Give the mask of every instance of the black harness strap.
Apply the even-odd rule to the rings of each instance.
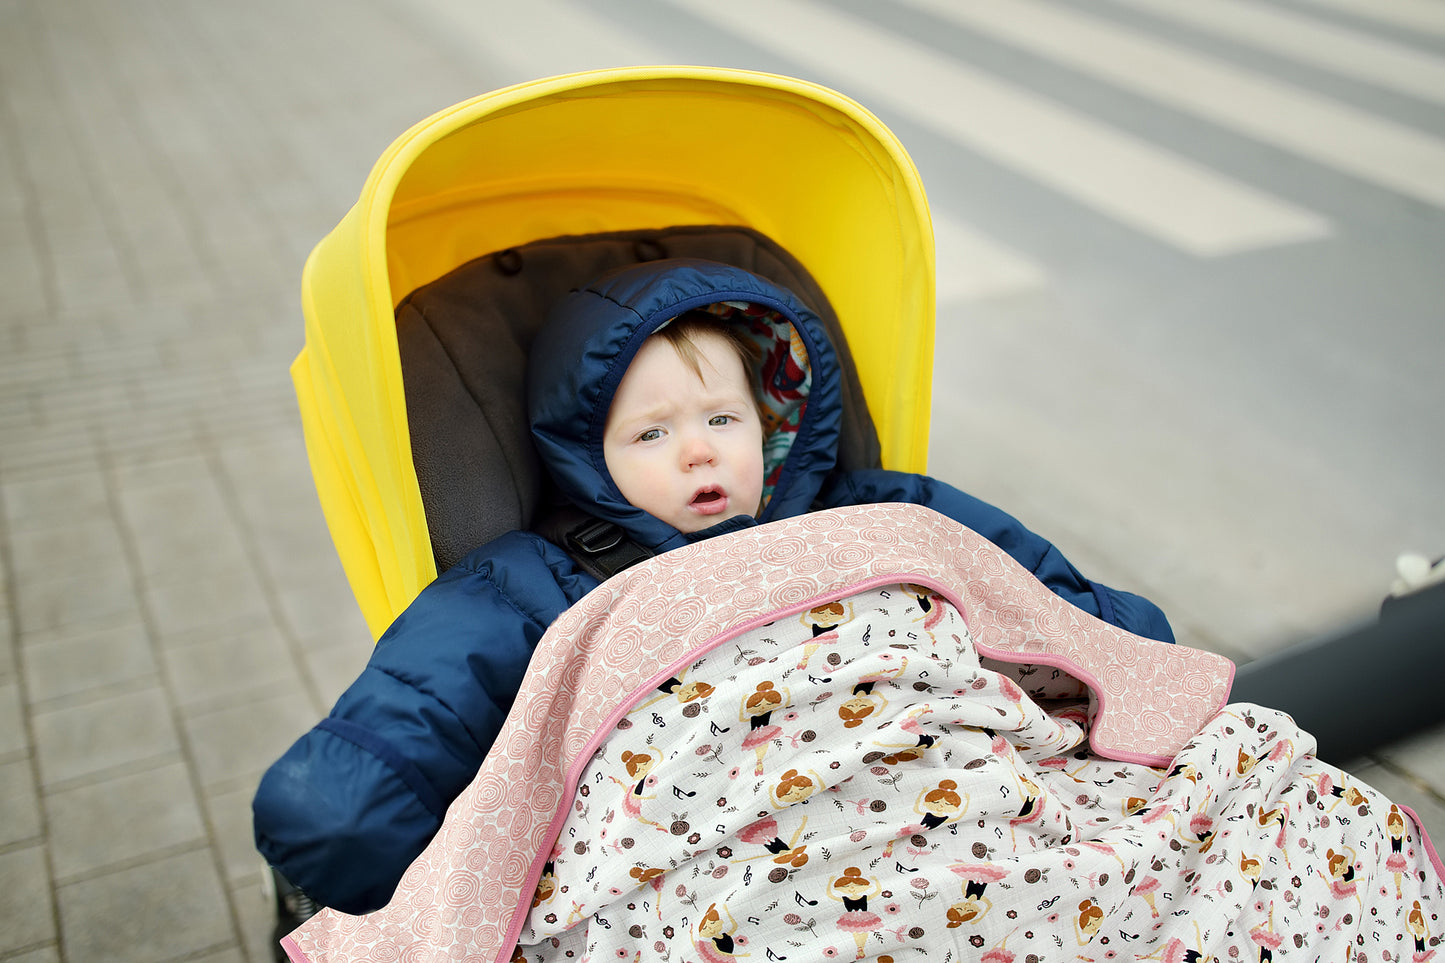
[[[539,534],[563,548],[581,568],[600,581],[604,581],[623,570],[653,556],[652,552],[632,540],[621,527],[611,522],[596,518],[573,506],[564,506],[552,511],[536,529]]]

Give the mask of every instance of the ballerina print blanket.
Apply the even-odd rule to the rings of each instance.
[[[1134,637],[1062,603],[1002,552],[967,529],[918,506],[881,505],[821,512],[706,542],[653,559],[602,584],[547,632],[497,746],[386,908],[361,918],[325,911],[283,943],[295,961],[436,960],[810,961],[836,959],[1020,960],[1427,960],[1434,957],[1445,899],[1440,862],[1411,812],[1312,756],[1313,740],[1278,711],[1226,701],[1234,667],[1220,656]]]

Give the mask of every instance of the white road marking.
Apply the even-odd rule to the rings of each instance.
[[[1445,141],[1307,91],[1192,52],[1143,34],[1032,0],[992,0],[985,4],[956,3],[951,0],[902,0],[908,4],[975,31],[1035,53],[1248,136],[1420,201],[1445,208]]]
[[[1171,19],[1201,30],[1370,85],[1438,104],[1445,104],[1445,59],[1409,47],[1278,8],[1237,0],[1191,0],[1185,4],[1172,0],[1113,0],[1159,17]]]
[[[1320,216],[1138,138],[1106,126],[829,7],[804,0],[729,0],[725,3],[677,0],[696,16],[802,66],[868,103],[884,105],[1003,165],[1027,175],[1142,232],[1196,255],[1212,256],[1320,238],[1330,232],[1329,222]]]
[[[986,237],[951,216],[941,215],[935,210],[933,215],[936,255],[937,299],[940,305],[1003,296],[1043,285],[1048,278],[1041,267],[1015,250]]]

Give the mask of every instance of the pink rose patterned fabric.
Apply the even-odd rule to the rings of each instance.
[[[608,581],[557,622],[542,643],[501,739],[389,906],[362,918],[325,911],[284,942],[294,960],[644,959],[726,961],[919,956],[994,960],[1271,958],[1432,959],[1444,903],[1440,862],[1409,812],[1309,754],[1314,742],[1279,713],[1249,705],[1223,707],[1233,667],[1218,656],[1132,637],[1061,602],[988,541],[926,509],[890,504],[821,512],[672,552]]]

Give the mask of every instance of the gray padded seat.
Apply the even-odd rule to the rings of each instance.
[[[797,261],[763,235],[745,228],[694,226],[548,239],[477,258],[411,293],[397,308],[396,317],[412,451],[438,571],[444,571],[472,549],[507,531],[538,527],[553,497],[531,444],[525,406],[526,356],[550,306],[571,290],[616,267],[666,257],[706,258],[744,268],[790,289],[822,319],[839,354],[844,374],[845,418],[839,465],[845,468],[875,467],[879,462],[879,443],[835,314],[815,282]]]

